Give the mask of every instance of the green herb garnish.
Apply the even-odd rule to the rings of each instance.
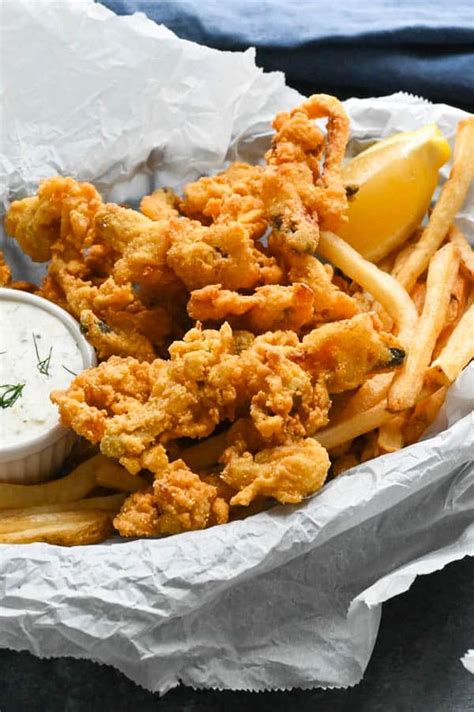
[[[33,338],[37,360],[37,364],[36,365],[39,372],[44,375],[49,375],[49,369],[51,358],[52,351],[52,347],[51,345],[47,358],[41,359],[38,348],[35,334],[33,332]]]
[[[0,395],[0,407],[4,409],[10,407],[22,396],[22,392],[26,384],[25,383],[21,384],[8,384],[0,385],[0,391],[4,391]]]
[[[78,374],[70,369],[63,365],[62,364],[62,368],[69,373],[74,376],[77,376]]]

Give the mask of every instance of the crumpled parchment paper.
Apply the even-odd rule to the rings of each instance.
[[[163,692],[182,682],[191,686],[255,690],[354,685],[361,679],[375,644],[382,602],[409,588],[414,578],[474,552],[474,366],[470,366],[451,389],[444,409],[425,441],[363,465],[336,479],[300,506],[278,507],[249,519],[208,530],[157,540],[115,540],[102,545],[69,549],[44,545],[0,546],[0,646],[47,656],[76,656],[111,664],[148,689]],[[178,187],[201,174],[214,172],[230,159],[256,160],[269,140],[272,114],[299,103],[299,95],[286,87],[280,74],[264,74],[255,66],[253,51],[226,54],[177,39],[171,32],[141,16],[119,17],[89,0],[50,3],[46,0],[5,0],[3,7],[3,94],[2,125],[4,132],[0,162],[0,197],[4,204],[35,189],[40,178],[58,173],[94,181],[109,199],[136,199],[157,184]],[[376,100],[350,100],[345,104],[352,118],[352,149],[386,135],[436,121],[450,140],[463,111],[400,94]],[[39,269],[19,254],[12,240],[1,240],[19,276],[34,278]],[[471,236],[474,222],[472,198],[465,207],[460,223]]]
[[[471,649],[466,652],[466,654],[461,658],[461,662],[467,670],[473,674],[474,674],[474,650]]]

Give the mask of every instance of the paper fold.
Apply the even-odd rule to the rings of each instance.
[[[473,649],[469,649],[466,653],[461,659],[461,662],[466,669],[467,670],[473,674],[474,674],[474,651]]]

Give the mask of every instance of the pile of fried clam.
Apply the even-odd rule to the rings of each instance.
[[[263,167],[236,163],[215,176],[202,178],[186,186],[183,197],[161,189],[141,199],[140,211],[105,203],[92,185],[61,177],[44,180],[35,196],[14,202],[7,213],[6,230],[34,261],[50,263],[42,286],[19,284],[60,305],[78,319],[84,334],[96,350],[100,364],[76,376],[67,390],[51,394],[64,424],[101,450],[92,461],[99,470],[110,457],[137,479],[124,502],[121,495],[107,517],[122,536],[155,536],[205,528],[280,503],[297,503],[322,487],[332,467],[333,476],[354,465],[417,440],[436,415],[448,387],[471,357],[460,334],[472,325],[473,252],[452,224],[474,172],[463,147],[473,141],[474,123],[460,124],[454,169],[425,228],[376,267],[338,237],[355,186],[344,186],[342,165],[349,133],[349,119],[337,98],[316,94],[292,111],[278,114],[273,123],[275,133]],[[315,119],[327,120],[325,132],[316,125]],[[61,488],[61,480],[43,486]]]

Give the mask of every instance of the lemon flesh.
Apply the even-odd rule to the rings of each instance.
[[[358,155],[345,166],[343,173],[345,186],[358,186],[358,190],[349,203],[348,220],[339,231],[340,235],[367,259],[376,263],[406,240],[420,224],[429,206],[438,181],[438,170],[449,160],[451,152],[449,145],[436,125],[432,124],[412,132],[400,133],[375,144]]]

